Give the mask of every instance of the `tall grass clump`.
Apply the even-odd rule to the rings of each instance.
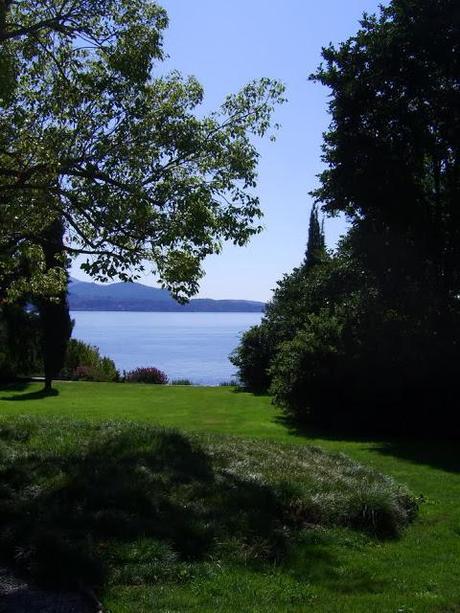
[[[184,435],[175,431],[129,423],[94,424],[64,420],[19,419],[0,419],[0,548],[6,563],[29,575],[42,584],[70,587],[83,584],[93,587],[118,584],[129,585],[166,581],[181,582],[207,570],[217,560],[222,564],[272,563],[281,560],[303,531],[338,526],[366,532],[376,538],[397,537],[414,516],[417,506],[411,494],[388,477],[359,465],[342,455],[332,455],[313,447],[298,447],[212,435]]]

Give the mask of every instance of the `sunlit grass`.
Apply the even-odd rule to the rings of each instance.
[[[104,605],[112,611],[230,611],[237,609],[244,611],[393,611],[454,612],[460,610],[460,459],[457,445],[446,441],[356,440],[345,439],[340,435],[324,437],[320,433],[302,432],[285,424],[267,397],[234,392],[231,388],[159,387],[117,384],[61,383],[55,396],[41,397],[38,385],[0,391],[0,411],[4,416],[37,415],[44,417],[68,417],[98,421],[129,419],[134,421],[176,427],[189,432],[201,432],[200,439],[210,455],[214,453],[208,434],[220,432],[257,440],[250,470],[257,474],[259,453],[273,455],[275,460],[265,476],[275,483],[277,473],[285,470],[282,450],[298,448],[301,455],[305,444],[312,444],[333,452],[343,452],[349,457],[392,477],[412,491],[420,501],[419,515],[399,539],[377,539],[365,532],[342,526],[305,530],[297,535],[300,540],[281,556],[271,562],[251,559],[241,562],[205,559],[191,565],[186,561],[181,579],[152,576],[138,585],[126,575],[119,583],[113,583],[103,597]],[[263,444],[264,439],[282,443],[275,452]],[[119,555],[131,561],[133,552],[119,550]],[[246,456],[245,445],[252,445],[242,441],[240,459]],[[294,468],[292,480],[298,480]]]

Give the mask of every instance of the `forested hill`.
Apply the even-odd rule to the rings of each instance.
[[[161,311],[194,312],[262,312],[265,306],[262,302],[242,300],[227,300],[193,299],[186,305],[179,304],[172,298],[167,290],[147,286],[137,283],[116,283],[103,285],[81,281],[71,278],[69,285],[69,302],[71,310],[116,311]]]

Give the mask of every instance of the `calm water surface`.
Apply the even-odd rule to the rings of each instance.
[[[189,379],[194,383],[216,385],[233,377],[236,368],[228,361],[228,356],[237,345],[241,334],[251,326],[260,322],[262,313],[173,313],[151,312],[116,312],[72,311],[71,316],[75,321],[73,337],[98,346],[102,354],[108,356],[114,360],[119,370],[130,370],[139,366],[155,366],[166,372],[170,379],[185,378]]]

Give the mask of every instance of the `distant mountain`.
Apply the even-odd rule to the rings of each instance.
[[[262,312],[265,306],[262,302],[242,300],[228,300],[192,299],[187,305],[181,305],[174,300],[167,290],[146,286],[139,283],[115,283],[102,285],[78,280],[71,277],[69,285],[69,304],[71,310],[110,311],[161,311],[194,312]]]

